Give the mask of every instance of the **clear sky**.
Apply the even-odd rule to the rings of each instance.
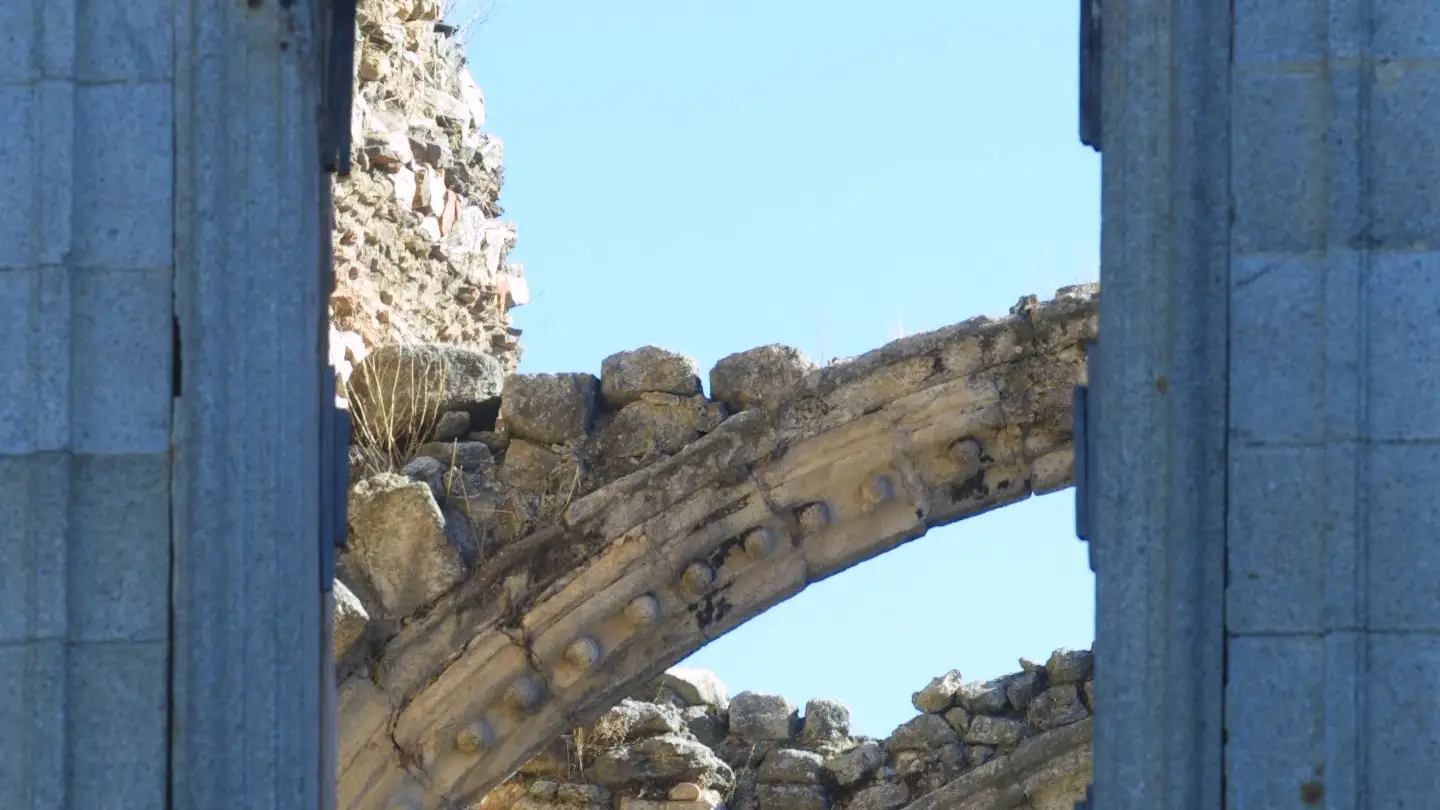
[[[819,361],[859,354],[893,339],[983,314],[1001,314],[1022,295],[1098,278],[1099,160],[1077,137],[1077,8],[1073,0],[898,0],[888,3],[817,0],[503,0],[468,34],[469,67],[487,96],[487,128],[504,140],[506,181],[501,200],[521,237],[512,259],[525,265],[533,301],[514,315],[524,330],[522,372],[597,371],[610,353],[653,343],[695,357],[704,373],[725,354],[771,343],[791,344]],[[1093,579],[1073,530],[1073,496],[1071,491],[1031,500],[945,528],[810,588],[705,648],[686,663],[715,671],[731,689],[782,694],[798,706],[819,696],[849,704],[857,733],[882,737],[914,714],[910,694],[950,668],[977,680],[1015,671],[1018,657],[1044,658],[1054,647],[1088,647],[1093,637]]]

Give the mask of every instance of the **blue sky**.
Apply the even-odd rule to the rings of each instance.
[[[622,0],[501,0],[468,39],[469,67],[487,96],[487,127],[505,142],[506,182],[501,200],[521,237],[512,259],[525,264],[533,301],[515,313],[524,346],[523,372],[591,371],[610,353],[651,343],[694,356],[704,371],[725,354],[775,342],[795,346],[817,360],[856,355],[888,341],[981,314],[1001,314],[1020,296],[1098,277],[1099,161],[1076,137],[1076,3],[903,0],[888,4],[807,0]],[[1041,658],[1057,646],[1088,647],[1093,637],[1093,579],[1073,530],[1070,491],[1023,503],[947,527],[813,587],[713,643],[686,663],[714,670],[730,688],[785,695],[796,706],[820,696],[849,704],[857,733],[882,737],[914,714],[910,694],[952,667],[977,680],[1013,671],[1020,656]]]

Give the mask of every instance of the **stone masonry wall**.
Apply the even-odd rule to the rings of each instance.
[[[513,370],[519,361],[518,330],[509,326],[508,309],[525,303],[528,295],[522,268],[505,260],[516,239],[514,225],[503,220],[499,198],[503,177],[501,140],[484,131],[485,105],[482,93],[466,69],[454,26],[441,21],[438,0],[362,0],[358,13],[356,94],[352,123],[353,173],[337,181],[334,191],[336,290],[331,299],[332,341],[348,348],[352,363],[367,349],[384,344],[441,342],[481,351],[496,357],[504,369]]]
[[[480,810],[812,810],[897,810],[911,805],[957,808],[1008,806],[993,777],[1028,758],[1024,774],[1012,781],[1022,795],[1018,807],[1067,809],[1081,796],[1090,771],[1087,720],[1093,707],[1092,655],[1087,651],[1056,650],[1044,665],[1021,659],[1022,671],[987,682],[965,682],[957,670],[941,676],[913,695],[912,702],[921,713],[880,740],[851,736],[849,709],[834,700],[810,700],[800,713],[782,697],[745,692],[728,699],[724,684],[709,671],[672,669],[586,727],[572,730],[485,797]]]
[[[819,370],[796,349],[772,344],[723,357],[709,373],[710,395],[705,396],[695,361],[652,345],[605,358],[598,377],[591,374],[507,374],[502,362],[487,352],[442,343],[380,346],[356,367],[349,385],[350,405],[357,415],[349,511],[351,547],[339,560],[336,656],[350,649],[370,622],[372,643],[392,635],[405,621],[461,582],[497,550],[545,529],[566,506],[616,480],[670,459],[738,413],[773,406]],[[1061,289],[1056,301],[1088,301],[1090,287]],[[1034,296],[1026,296],[1011,312],[1013,322],[1035,306]],[[840,361],[825,371],[843,377],[847,365]],[[1064,332],[1075,315],[1066,315],[1054,329]]]

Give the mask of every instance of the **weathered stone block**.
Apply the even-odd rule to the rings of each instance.
[[[927,750],[960,741],[957,732],[939,715],[922,714],[898,726],[887,740],[887,747],[892,751],[915,750]]]
[[[1006,684],[1004,679],[998,679],[986,682],[973,682],[962,685],[956,695],[958,704],[974,714],[999,714],[1005,711],[1007,705]]]
[[[710,372],[710,396],[738,411],[773,404],[816,367],[797,349],[780,345],[769,345],[730,355],[717,362]]]
[[[584,436],[590,428],[595,413],[599,381],[590,374],[536,374],[532,375],[512,375],[506,379],[501,409],[501,417],[512,437],[528,439],[543,444],[560,444]]]
[[[969,726],[972,721],[972,715],[964,709],[959,707],[955,707],[945,712],[943,716],[950,725],[962,736],[968,731]]]
[[[850,751],[827,760],[823,765],[842,787],[855,784],[871,776],[885,761],[886,755],[884,750],[878,742],[866,740]]]
[[[1050,685],[1055,685],[1081,682],[1090,676],[1093,669],[1093,653],[1088,650],[1059,649],[1053,652],[1046,665],[1046,671]]]
[[[1012,707],[1022,711],[1026,709],[1033,696],[1044,689],[1046,685],[1046,677],[1044,670],[1036,671],[1032,670],[1020,673],[1010,678],[1006,685],[1006,697]]]
[[[1017,720],[980,715],[974,718],[964,736],[964,741],[973,744],[993,746],[999,748],[1007,748],[1018,744],[1025,734],[1026,730],[1025,724]]]
[[[861,790],[856,793],[848,805],[848,810],[894,810],[908,803],[910,799],[910,792],[908,786],[903,783],[875,785]]]
[[[708,747],[714,748],[726,738],[728,732],[725,723],[714,714],[712,707],[698,706],[690,706],[681,711],[682,721],[689,733],[700,742]]]
[[[368,622],[369,617],[358,597],[340,581],[336,580],[333,584],[333,603],[332,650],[334,658],[338,659],[346,653],[363,632]]]
[[[669,786],[681,782],[693,782],[704,787],[729,786],[734,780],[734,772],[710,750],[696,741],[673,734],[649,738],[630,745],[617,746],[601,752],[587,773],[595,782],[613,789],[628,785]]]
[[[647,458],[677,453],[700,436],[697,423],[697,410],[688,403],[677,398],[672,402],[658,402],[647,399],[639,399],[624,406],[596,436],[596,448],[602,457]]]
[[[946,674],[934,679],[924,688],[912,696],[912,703],[921,713],[941,714],[953,705],[957,693],[964,684],[960,670],[952,670]]]
[[[760,784],[757,788],[758,810],[829,810],[830,804],[829,798],[824,789],[818,785],[778,784]]]
[[[397,618],[410,615],[431,602],[464,578],[466,570],[458,551],[447,542],[443,516],[429,486],[392,473],[382,473],[360,483],[351,493],[350,514],[351,544],[346,556],[357,566],[375,590],[385,614]]]
[[[711,671],[696,668],[674,667],[665,671],[652,682],[655,687],[669,689],[689,706],[712,706],[723,709],[729,704],[728,690],[722,680]]]
[[[598,719],[594,725],[596,735],[600,737],[626,741],[652,736],[678,733],[683,725],[679,711],[672,707],[626,699],[609,710]]]
[[[1027,718],[1029,725],[1039,732],[1076,722],[1087,717],[1089,713],[1081,701],[1076,684],[1064,684],[1050,687],[1032,700],[1027,711]]]
[[[654,346],[646,346],[635,350],[616,353],[601,362],[601,390],[606,403],[617,408],[638,400],[641,394],[651,392],[690,396],[701,393],[701,385],[698,366],[694,360],[677,353]]]
[[[806,702],[801,735],[801,739],[804,744],[814,746],[833,744],[849,738],[851,723],[850,710],[845,705],[833,700],[817,699]]]
[[[493,473],[496,466],[492,452],[485,444],[477,441],[435,441],[423,445],[416,449],[417,456],[430,458],[440,461],[445,468],[454,467],[468,472]]]
[[[731,735],[742,740],[758,742],[788,740],[791,735],[795,718],[794,708],[782,697],[762,695],[747,691],[735,696],[729,706],[729,727]]]
[[[430,438],[431,442],[447,442],[461,438],[470,432],[470,416],[468,412],[462,411],[447,411],[440,416]]]
[[[508,444],[503,462],[500,466],[499,477],[507,485],[531,492],[547,492],[551,485],[551,479],[559,466],[565,459],[561,455],[533,442],[513,438]]]
[[[492,420],[495,400],[499,397],[504,383],[503,370],[498,360],[479,351],[443,344],[381,345],[356,366],[350,382],[351,406],[356,413],[357,433],[362,435],[368,424],[370,430],[423,438],[432,432],[443,414],[452,411],[465,411],[471,415],[473,428],[485,429],[486,425],[474,423],[476,416],[489,409]]]
[[[783,748],[770,751],[765,757],[757,772],[757,779],[761,784],[770,783],[821,784],[822,758],[819,754],[809,751]]]

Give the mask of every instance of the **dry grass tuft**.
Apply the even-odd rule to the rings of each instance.
[[[366,376],[365,385],[349,392],[354,428],[354,443],[359,452],[358,464],[363,475],[368,476],[381,472],[397,472],[415,458],[417,449],[430,438],[441,416],[440,404],[449,365],[442,357],[427,358],[424,362],[395,361],[390,368],[373,370]]]
[[[612,749],[624,742],[633,729],[629,717],[623,713],[607,712],[590,728],[577,727],[568,734],[562,736],[572,754],[572,770],[583,780],[586,763],[593,762],[595,755],[603,751]]]

